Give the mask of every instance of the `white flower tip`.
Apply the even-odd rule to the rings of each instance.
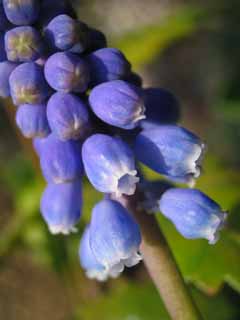
[[[216,244],[216,243],[219,239],[220,236],[219,235],[220,230],[222,230],[225,225],[228,214],[227,212],[221,212],[222,216],[220,218],[218,215],[218,221],[216,222],[215,231],[211,234],[208,237],[209,244]]]
[[[116,192],[115,192],[117,197],[121,196],[123,194],[129,195],[133,195],[135,193],[136,187],[136,183],[138,183],[140,179],[139,177],[136,177],[137,171],[135,170],[133,170],[123,175],[118,179],[118,183]]]
[[[62,225],[49,225],[48,227],[51,234],[55,235],[59,234],[68,235],[71,233],[75,233],[79,230],[76,227],[72,226],[67,227]]]

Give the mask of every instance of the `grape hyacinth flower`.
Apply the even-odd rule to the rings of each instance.
[[[146,118],[140,124],[142,128],[147,129],[151,129],[161,124],[175,124],[180,118],[180,108],[179,103],[175,96],[169,91],[161,88],[148,88],[143,90],[143,94],[146,111],[145,110]]]
[[[6,61],[7,59],[5,48],[4,38],[4,34],[0,32],[0,62]]]
[[[148,130],[144,130],[136,137],[135,146],[135,154],[138,160],[153,170],[165,176],[169,179],[173,181],[193,184],[194,180],[199,177],[201,168],[200,166],[205,146],[201,140],[195,135],[189,131],[179,126],[171,125],[161,125],[156,128]]]
[[[27,103],[28,104],[40,104],[45,102],[50,93],[50,88],[49,88],[45,79],[42,67],[33,62],[28,62],[20,65],[14,69],[10,76],[9,82],[10,86],[11,96],[15,105],[19,105]]]
[[[50,86],[54,89],[58,91],[65,92],[75,92],[79,93],[83,92],[87,89],[89,81],[89,72],[88,67],[85,61],[76,55],[69,52],[59,52],[52,55],[46,62],[44,70],[46,79]]]
[[[45,36],[49,43],[51,48],[55,50],[68,51],[75,53],[79,53],[83,52],[86,48],[87,44],[87,38],[88,30],[87,26],[83,23],[74,19],[67,15],[63,14],[57,16],[53,18],[45,29]]]
[[[47,115],[49,123],[51,129],[61,140],[76,139],[83,137],[88,133],[90,125],[89,120],[89,116],[88,112],[87,107],[80,98],[72,94],[66,93],[57,92],[49,99],[47,107]]]
[[[139,226],[128,212],[119,202],[112,200],[103,200],[93,207],[92,216],[90,227],[90,246],[94,255],[99,263],[103,265],[109,273],[115,273],[117,274],[123,271],[125,266],[127,267],[131,267],[137,264],[141,260],[141,256],[139,253],[139,249],[141,242],[141,236]]]
[[[40,157],[40,162],[42,171],[45,178],[47,182],[52,183],[62,183],[71,181],[79,179],[83,174],[83,167],[81,159],[81,145],[77,140],[77,142],[70,140],[66,141],[62,141],[57,138],[52,132],[41,144]]]
[[[45,137],[50,133],[50,129],[48,124],[46,112],[46,105],[38,105],[24,104],[19,107],[16,114],[16,122],[23,135],[27,138],[41,137]]]
[[[43,46],[40,34],[37,30],[30,26],[23,26],[21,27],[17,27],[10,30],[5,34],[5,48],[7,55],[8,60],[15,62],[25,62],[32,61],[36,60],[42,56],[43,52]]]
[[[93,279],[95,279],[99,281],[106,281],[108,278],[108,272],[105,267],[98,262],[95,257],[90,246],[89,240],[90,232],[90,226],[87,226],[82,236],[79,249],[79,253],[80,263],[82,267],[85,271],[88,278]]]
[[[75,232],[76,230],[75,226],[79,220],[81,215],[82,203],[82,188],[80,179],[69,183],[53,184],[49,184],[46,188],[43,194],[41,201],[41,212],[43,217],[47,224],[49,229],[52,234],[57,234],[61,233],[66,235],[72,232]]]
[[[164,215],[173,222],[179,232],[185,237],[191,239],[204,238],[208,240],[210,244],[214,244],[218,239],[218,232],[222,227],[227,216],[227,213],[222,211],[219,205],[202,192],[196,189],[188,189],[172,188],[165,192],[162,196],[159,202],[160,209],[163,214]]]
[[[134,129],[139,123],[139,121],[145,118],[144,111],[145,113],[145,108],[140,89],[139,88],[124,81],[120,80],[116,80],[101,84],[93,88],[90,94],[89,98],[89,102],[92,109],[95,114],[102,120],[108,124],[124,129]]]
[[[10,76],[13,71],[17,66],[17,65],[18,64],[7,61],[3,61],[5,62],[0,62],[0,97],[1,97],[5,98],[10,96],[10,92],[9,79]]]
[[[26,25],[34,23],[38,17],[39,11],[39,0],[2,0],[5,13],[8,19],[12,24],[17,25]]]
[[[136,188],[136,183],[140,180],[136,176],[137,172],[135,168],[135,163],[132,151],[120,138],[116,138],[103,134],[94,134],[85,141],[82,148],[82,155],[85,172],[90,181],[97,190],[107,193],[115,193],[120,196],[122,194],[133,195]]]
[[[104,48],[96,51],[92,53],[88,56],[88,61],[90,68],[91,85],[94,86],[101,83],[109,81],[123,79],[129,75],[131,68],[130,64],[125,57],[122,52],[117,49],[113,48]]]

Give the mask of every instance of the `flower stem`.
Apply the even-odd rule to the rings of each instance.
[[[193,300],[180,272],[166,240],[160,229],[156,219],[154,215],[150,215],[138,207],[139,195],[128,197],[127,204],[129,209],[135,217],[140,226],[142,234],[141,252],[143,256],[144,263],[156,287],[160,294],[168,312],[173,320],[200,320],[202,318]]]

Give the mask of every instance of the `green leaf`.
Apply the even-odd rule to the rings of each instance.
[[[134,68],[138,69],[141,66],[150,62],[165,48],[175,41],[188,36],[195,32],[200,25],[201,18],[204,16],[202,11],[193,7],[188,7],[178,10],[176,14],[169,16],[161,23],[140,28],[117,39],[113,39],[110,44],[122,50],[132,64]]]

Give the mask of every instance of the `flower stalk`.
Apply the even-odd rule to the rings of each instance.
[[[127,198],[127,205],[130,211],[134,216],[140,225],[142,237],[141,252],[143,256],[143,260],[151,278],[155,285],[169,313],[170,317],[174,320],[201,320],[202,318],[196,306],[186,285],[166,240],[160,229],[156,219],[154,215],[150,215],[145,212],[139,206],[139,193],[135,195]]]

